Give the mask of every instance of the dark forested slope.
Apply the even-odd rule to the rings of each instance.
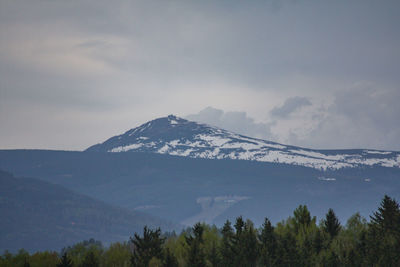
[[[84,239],[94,238],[107,242],[125,240],[136,231],[140,229],[145,225],[159,226],[163,225],[171,230],[173,225],[139,212],[131,212],[73,192],[66,188],[36,179],[28,178],[17,178],[6,172],[0,170],[0,250],[7,249],[13,251],[22,248],[32,251],[48,249],[60,249],[64,246],[75,243]]]
[[[39,178],[52,183],[60,184],[70,189],[114,205],[132,210],[141,211],[169,220],[181,222],[187,225],[200,221],[222,225],[226,219],[233,219],[239,215],[252,219],[258,226],[262,223],[265,215],[275,222],[290,215],[293,207],[300,203],[308,205],[311,211],[320,219],[325,214],[327,207],[333,208],[341,219],[345,220],[358,210],[365,217],[372,213],[372,208],[385,193],[400,199],[400,168],[370,167],[323,171],[300,166],[228,159],[222,160],[196,159],[149,153],[132,152],[126,153],[45,151],[35,150],[0,150],[0,167],[18,175]]]

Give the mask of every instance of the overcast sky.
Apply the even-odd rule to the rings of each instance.
[[[0,149],[19,148],[35,148],[81,150],[152,119],[172,114],[204,122],[249,135],[283,143],[314,148],[367,148],[400,150],[400,0],[323,1],[317,0],[210,1],[52,0],[0,0]]]

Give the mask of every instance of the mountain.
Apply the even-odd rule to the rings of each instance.
[[[154,227],[160,226],[170,230],[174,225],[140,212],[135,212],[122,209],[74,192],[61,186],[48,183],[37,179],[27,178],[17,178],[6,172],[0,170],[0,213],[2,218],[0,222],[0,251],[7,249],[14,252],[24,247],[27,251],[48,250],[57,250],[80,241],[92,238],[108,243],[118,241],[125,241],[136,232],[141,232],[145,224]]]
[[[186,120],[175,116],[170,116],[153,120],[117,136],[112,137],[103,143],[89,147],[86,151],[93,152],[144,152],[165,154],[195,158],[247,160],[263,162],[280,163],[309,167],[322,170],[375,166],[400,168],[400,152],[365,149],[339,150],[316,150],[286,145],[236,134],[219,128]]]
[[[311,212],[321,220],[329,208],[333,208],[343,223],[355,212],[360,212],[362,216],[368,217],[385,194],[400,200],[400,181],[399,152],[368,150],[314,150],[285,145],[243,136],[210,126],[189,121],[173,116],[169,116],[148,122],[119,136],[112,137],[104,143],[93,146],[84,151],[12,150],[0,150],[0,168],[11,172],[18,176],[32,177],[63,186],[78,193],[133,212],[141,211],[163,219],[189,225],[199,221],[221,225],[228,219],[241,215],[254,221],[256,225],[261,225],[266,216],[274,223],[291,215],[294,209],[300,204],[306,204]]]

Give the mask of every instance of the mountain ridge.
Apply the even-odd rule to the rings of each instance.
[[[123,152],[146,152],[198,158],[218,159],[251,160],[263,162],[280,163],[309,167],[321,170],[349,168],[371,166],[393,167],[400,168],[400,152],[369,149],[357,149],[325,150],[311,149],[288,145],[278,143],[234,133],[220,128],[187,120],[173,115],[158,118],[131,129],[122,134],[109,138],[105,142],[91,146],[84,151],[110,152],[114,153]]]

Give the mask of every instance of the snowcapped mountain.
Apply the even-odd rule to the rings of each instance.
[[[183,119],[169,114],[169,117],[158,118],[128,131],[121,135],[113,137],[100,144],[89,147],[86,151],[109,152],[145,152],[165,154],[195,158],[220,159],[250,160],[263,162],[280,163],[304,166],[322,170],[374,166],[400,168],[400,152],[359,149],[355,150],[316,150],[290,146],[264,140],[248,137],[230,132],[219,128]]]

